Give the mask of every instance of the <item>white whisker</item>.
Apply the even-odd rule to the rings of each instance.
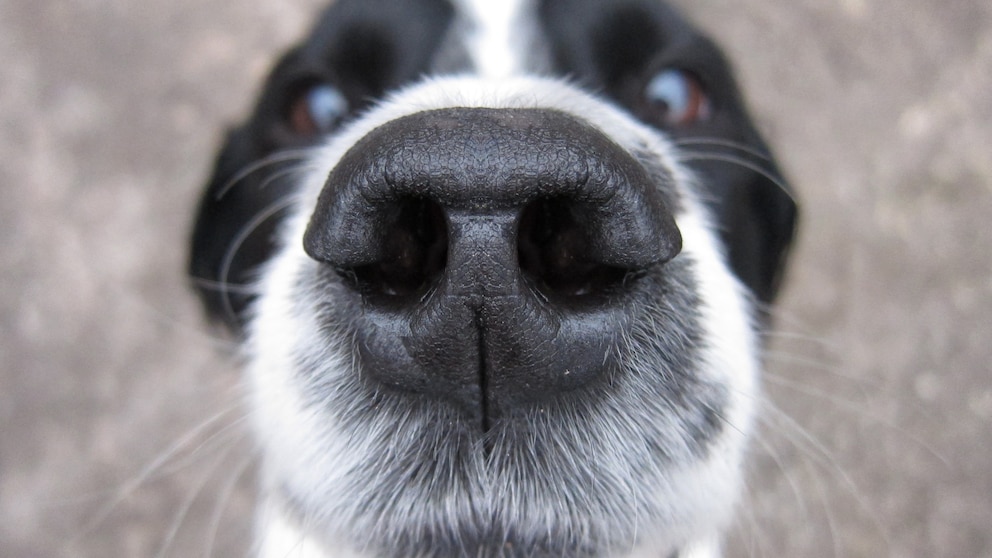
[[[781,179],[772,174],[769,170],[738,156],[727,154],[708,153],[696,152],[683,152],[679,159],[684,162],[701,161],[718,161],[737,165],[759,174],[774,184],[785,194],[792,197],[791,191],[788,185]]]
[[[138,488],[161,473],[166,463],[182,451],[208,429],[239,408],[239,404],[231,406],[218,412],[188,431],[176,440],[144,466],[139,473],[123,483],[119,488],[115,489],[113,497],[98,509],[89,520],[70,541],[71,542],[91,533],[110,516],[119,505],[136,492]]]
[[[724,147],[745,153],[763,161],[772,162],[771,158],[767,153],[754,148],[742,143],[715,137],[695,137],[693,138],[678,138],[673,142],[676,146],[681,147],[709,146]]]
[[[759,415],[774,430],[782,434],[796,447],[802,450],[801,454],[809,465],[815,464],[841,483],[849,497],[851,497],[862,512],[873,524],[877,532],[881,534],[888,540],[887,532],[879,520],[880,515],[863,497],[864,492],[851,477],[849,473],[826,446],[807,430],[769,401],[765,400],[763,406],[765,412]],[[808,469],[812,477],[819,480],[814,469]],[[821,495],[824,499],[828,496],[821,486]],[[835,533],[835,525],[830,525],[831,533]],[[832,522],[832,517],[828,519]]]
[[[173,519],[166,531],[163,540],[155,554],[155,558],[165,558],[168,554],[171,547],[191,508],[211,477],[233,448],[229,446],[208,466],[204,468],[202,473],[190,488],[179,508],[174,514]]]
[[[229,191],[243,180],[255,173],[280,163],[299,161],[303,161],[310,152],[310,149],[297,149],[295,150],[287,150],[276,152],[249,165],[229,179],[217,192],[214,199],[219,200],[226,196]]]
[[[230,284],[228,279],[233,261],[243,244],[252,233],[265,222],[296,204],[296,197],[288,196],[272,203],[260,211],[254,218],[247,222],[233,239],[226,252],[221,265],[219,289],[224,303],[224,311],[232,318],[237,319],[230,296],[231,292],[226,288]]]
[[[216,500],[213,513],[208,524],[207,533],[208,533],[206,545],[203,553],[204,558],[212,558],[214,546],[224,514],[225,508],[233,494],[238,484],[245,474],[258,459],[257,455],[249,455],[242,459],[241,463],[231,470],[230,474],[227,480],[221,488]]]

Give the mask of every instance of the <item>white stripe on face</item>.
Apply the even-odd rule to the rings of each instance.
[[[541,42],[533,0],[457,0],[456,4],[468,23],[468,32],[465,45],[474,66],[475,73],[481,77],[503,78],[531,73],[544,73],[548,66],[547,50]]]

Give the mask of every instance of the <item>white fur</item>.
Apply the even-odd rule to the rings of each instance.
[[[269,264],[259,284],[260,297],[251,323],[248,351],[254,425],[264,451],[262,488],[269,496],[260,510],[258,552],[262,558],[362,558],[362,540],[347,544],[346,526],[324,512],[348,496],[349,471],[361,464],[359,456],[371,450],[361,438],[343,430],[331,416],[308,404],[298,375],[299,347],[320,348],[321,367],[342,375],[355,370],[319,333],[320,326],[310,304],[317,294],[301,291],[299,279],[312,271],[314,264],[303,251],[300,241],[327,174],[350,147],[372,130],[392,120],[421,111],[451,107],[552,108],[585,120],[628,150],[645,150],[656,156],[677,182],[682,210],[675,218],[683,237],[683,257],[693,260],[702,304],[699,311],[706,344],[694,375],[730,390],[724,418],[729,425],[711,444],[707,460],[667,471],[665,484],[644,487],[672,521],[654,530],[645,527],[639,546],[624,554],[632,558],[660,556],[678,544],[681,558],[715,558],[719,555],[718,534],[728,520],[740,485],[740,459],[751,424],[756,387],[756,343],[743,290],[724,264],[716,237],[692,191],[693,177],[678,164],[675,147],[662,136],[611,105],[558,80],[519,76],[540,72],[548,57],[538,42],[531,0],[460,0],[460,11],[470,30],[466,43],[474,75],[427,80],[393,95],[315,151],[300,189],[294,215],[282,230],[284,248]],[[296,518],[278,495],[287,493],[304,502],[314,515]],[[380,424],[368,428],[389,428]]]
[[[716,556],[715,535],[727,521],[738,491],[741,452],[751,426],[752,402],[755,396],[756,348],[743,291],[722,261],[715,236],[691,190],[692,177],[678,166],[673,146],[662,136],[610,106],[560,81],[530,78],[495,81],[466,77],[430,80],[394,95],[317,151],[310,165],[315,169],[303,186],[296,214],[284,231],[284,250],[272,261],[260,285],[261,298],[251,328],[249,352],[255,426],[265,451],[265,484],[275,493],[286,489],[317,510],[323,502],[342,497],[334,487],[348,482],[346,472],[358,464],[351,458],[366,449],[323,414],[309,408],[299,390],[296,347],[320,347],[327,341],[318,336],[319,324],[307,306],[308,294],[299,290],[297,279],[314,264],[303,251],[300,242],[311,210],[330,170],[349,147],[367,133],[388,121],[420,111],[453,106],[486,107],[541,107],[557,109],[588,121],[627,149],[647,145],[676,177],[684,208],[675,218],[684,238],[682,257],[692,258],[696,265],[706,350],[695,374],[731,389],[725,417],[730,425],[711,446],[708,460],[671,473],[668,484],[656,487],[658,501],[669,508],[674,523],[654,541],[646,537],[643,548],[632,549],[630,556],[657,555],[657,549],[688,540],[698,557]],[[283,516],[278,500],[266,504],[261,556],[358,556],[361,549],[344,546],[343,537],[327,531],[334,518],[318,517],[292,519]],[[321,357],[328,369],[350,370],[350,362],[341,362],[333,347],[324,347]],[[303,534],[311,522],[323,529],[323,548]]]
[[[477,76],[491,78],[503,78],[521,75],[532,71],[543,62],[541,55],[535,55],[535,49],[537,33],[532,0],[460,0],[461,13],[468,15],[470,32],[465,42]]]

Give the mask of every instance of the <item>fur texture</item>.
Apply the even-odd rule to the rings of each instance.
[[[263,453],[263,503],[259,518],[260,556],[717,556],[719,533],[730,518],[741,482],[742,457],[753,418],[759,364],[757,301],[771,300],[794,225],[794,206],[768,158],[759,174],[748,168],[723,168],[742,158],[721,152],[697,165],[705,146],[729,147],[731,151],[767,152],[747,119],[721,57],[675,14],[655,2],[573,2],[420,2],[425,18],[450,20],[416,73],[440,77],[382,78],[380,101],[351,111],[343,124],[306,140],[305,160],[290,169],[265,168],[258,184],[236,184],[256,162],[295,145],[290,141],[231,153],[238,134],[259,135],[266,117],[263,107],[243,130],[234,133],[203,204],[194,243],[193,270],[222,288],[204,288],[203,297],[212,313],[244,333],[254,424]],[[303,245],[318,206],[341,189],[327,177],[376,130],[407,116],[452,108],[539,109],[563,115],[607,137],[651,179],[681,234],[681,251],[673,260],[630,273],[608,297],[623,319],[602,328],[603,357],[593,381],[510,406],[483,425],[429,388],[400,389],[383,382],[367,364],[368,339],[408,339],[417,329],[414,309],[384,323],[375,316],[386,311],[337,269],[310,257]],[[626,93],[667,68],[678,68],[709,86],[709,103],[690,126],[661,125]],[[327,35],[318,51],[334,65],[339,49],[364,61],[355,73],[372,63],[376,46],[354,47],[357,35],[372,43],[378,34],[357,2],[340,1],[318,25],[310,44]],[[232,208],[222,198],[237,189],[265,192]],[[276,240],[245,247],[264,221]],[[348,77],[339,60],[327,78],[346,91]],[[417,304],[445,296],[443,275]],[[250,294],[233,302],[231,281],[247,282]],[[589,51],[568,46],[581,33],[586,33]],[[224,214],[233,216],[239,227],[213,225]],[[406,62],[392,51],[392,70]],[[268,88],[280,88],[278,68]],[[406,31],[419,25],[403,15]],[[537,293],[538,306],[555,302]],[[400,331],[385,331],[382,324],[399,324]],[[338,43],[334,32],[351,38]],[[497,3],[506,11],[489,13]]]

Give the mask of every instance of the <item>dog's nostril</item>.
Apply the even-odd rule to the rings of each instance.
[[[365,293],[393,297],[404,297],[422,294],[433,284],[443,271],[446,265],[448,240],[446,219],[442,207],[432,200],[419,198],[407,198],[391,203],[385,211],[379,238],[381,245],[378,251],[379,257],[373,262],[341,270],[342,275],[354,282],[356,287]]]
[[[324,270],[336,270],[354,290],[343,302],[355,337],[355,355],[369,376],[397,390],[447,398],[485,429],[496,420],[560,395],[589,385],[615,370],[616,345],[633,320],[630,307],[642,282],[628,288],[627,278],[654,270],[680,253],[681,235],[663,194],[669,177],[650,174],[638,159],[578,118],[545,109],[451,108],[413,114],[375,128],[346,152],[328,175],[303,238],[303,249]]]
[[[581,297],[607,293],[622,283],[630,271],[597,261],[591,248],[588,226],[582,226],[583,221],[574,202],[563,198],[537,199],[525,206],[521,216],[518,232],[518,257],[521,270],[543,294],[552,296]]]

